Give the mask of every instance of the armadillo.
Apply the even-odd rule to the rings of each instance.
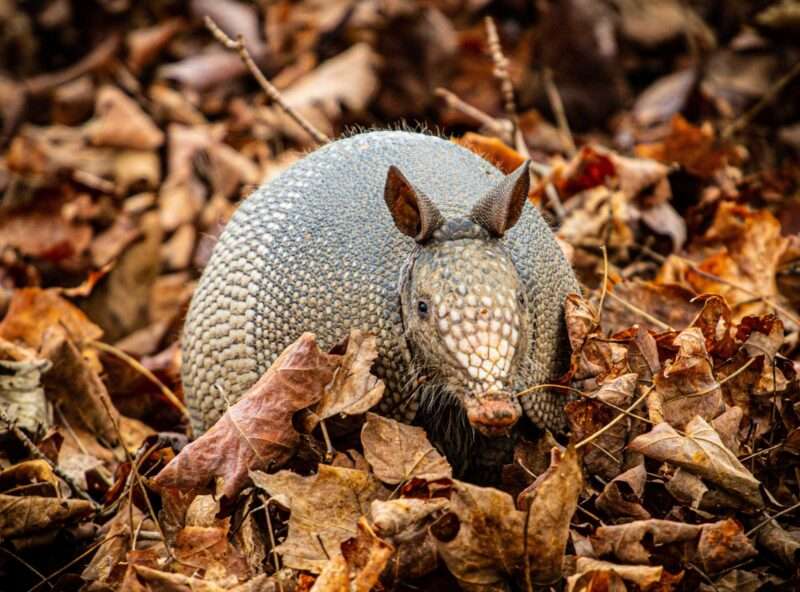
[[[387,389],[377,411],[397,419],[430,427],[435,443],[460,467],[482,454],[473,448],[512,432],[523,413],[536,425],[559,429],[563,424],[563,398],[558,392],[538,391],[517,397],[517,393],[553,378],[569,360],[562,308],[568,293],[578,291],[577,281],[549,226],[527,198],[529,187],[528,162],[507,176],[478,155],[444,138],[404,131],[372,131],[336,140],[310,153],[246,198],[227,224],[200,279],[184,328],[182,378],[195,432],[203,432],[264,373],[281,352],[305,331],[313,332],[322,346],[334,346],[354,327],[376,333],[379,353],[372,371],[384,381]]]

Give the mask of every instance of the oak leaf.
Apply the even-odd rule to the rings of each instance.
[[[340,358],[320,351],[312,334],[306,333],[286,349],[252,388],[221,417],[215,425],[199,438],[187,446],[156,476],[154,482],[157,487],[187,490],[202,490],[215,479],[217,491],[229,499],[235,496],[247,483],[249,470],[280,466],[291,457],[301,438],[291,423],[294,413],[319,401],[326,385],[331,382]]]
[[[364,456],[378,478],[388,484],[398,484],[414,477],[431,481],[452,477],[452,469],[445,458],[431,445],[424,430],[418,427],[408,425],[369,412],[361,433],[361,438],[364,449]]]

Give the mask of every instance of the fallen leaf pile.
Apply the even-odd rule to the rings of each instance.
[[[800,588],[800,59],[797,0],[744,3],[701,1],[302,0],[245,1],[0,0],[0,590],[175,591],[563,590],[573,592],[637,590],[791,590]],[[218,236],[242,199],[316,147],[297,115],[328,138],[375,126],[432,128],[508,172],[532,158],[531,202],[544,214],[583,286],[563,304],[571,357],[547,388],[564,391],[568,434],[526,430],[496,483],[470,482],[431,444],[425,431],[372,413],[385,385],[369,371],[378,354],[375,336],[355,330],[331,351],[320,351],[313,334],[300,335],[253,387],[205,434],[192,434],[180,384],[180,333],[191,295]],[[295,116],[265,94],[235,50],[222,45],[205,24],[205,17],[244,46]]]

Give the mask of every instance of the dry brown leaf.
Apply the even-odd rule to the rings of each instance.
[[[557,448],[553,448],[551,465],[520,497],[529,508],[528,553],[530,560],[532,581],[538,584],[552,583],[561,577],[562,562],[569,535],[569,526],[577,505],[578,497],[583,487],[583,475],[579,464],[578,455],[573,446],[568,446],[563,453]]]
[[[380,85],[376,72],[382,58],[367,44],[362,42],[354,45],[326,61],[282,92],[285,102],[308,119],[314,125],[328,135],[334,134],[330,123],[340,120],[343,108],[355,113],[364,110]],[[278,109],[271,109],[262,114],[278,128],[302,143],[308,143],[308,135],[294,120]]]
[[[444,498],[423,499],[415,498],[401,498],[384,501],[378,500],[372,502],[370,509],[370,521],[377,534],[394,545],[396,550],[389,569],[394,581],[400,581],[419,578],[436,569],[438,562],[438,556],[435,540],[430,533],[428,528],[435,519],[439,518],[450,502]]]
[[[148,592],[152,590],[177,591],[191,590],[193,592],[279,592],[284,589],[282,584],[277,581],[276,577],[259,574],[237,585],[230,585],[226,582],[218,583],[199,577],[164,571],[140,564],[132,564],[129,570],[120,592]],[[128,580],[135,579],[135,583]]]
[[[144,150],[151,150],[160,147],[164,141],[164,133],[156,126],[152,120],[139,106],[136,102],[114,86],[106,85],[99,90],[95,106],[96,118],[86,125],[85,131],[92,144],[99,146]]]
[[[642,506],[642,498],[646,482],[646,470],[644,464],[639,464],[634,467],[622,473],[606,484],[602,492],[596,500],[596,506],[611,517],[628,516],[637,519],[647,519],[651,517],[650,513]]]
[[[92,515],[94,509],[92,503],[85,500],[32,496],[19,496],[0,494],[0,536],[4,539],[15,538],[36,533],[53,528],[59,528],[68,522],[77,521]]]
[[[39,357],[34,350],[17,345],[0,337],[0,401],[9,415],[13,417],[17,426],[35,437],[41,436],[50,427],[52,420],[42,383],[42,374],[48,371],[51,366],[50,362]],[[0,429],[0,434],[5,434],[7,426],[3,425]]]
[[[326,567],[327,559],[340,554],[340,544],[349,538],[357,535],[357,525],[360,517],[368,514],[370,503],[376,499],[386,499],[389,493],[372,475],[361,471],[320,465],[318,474],[307,478],[286,470],[271,474],[255,471],[250,475],[256,486],[265,491],[274,499],[291,510],[288,538],[277,547],[285,566],[319,573]]]
[[[498,138],[486,136],[472,132],[468,132],[460,137],[452,140],[457,144],[466,148],[485,159],[506,174],[510,174],[525,162],[525,157],[510,147]]]
[[[572,401],[564,407],[575,441],[581,441],[603,428],[615,417],[622,412],[616,409],[624,409],[631,405],[636,388],[638,376],[632,373],[628,373],[602,385],[590,398],[582,398],[576,401]],[[589,443],[583,458],[583,462],[590,474],[597,474],[606,480],[611,480],[619,474],[622,468],[624,451],[628,438],[631,422],[627,416]]]
[[[118,439],[115,425],[119,425],[120,417],[112,402],[107,389],[97,373],[89,364],[75,345],[68,337],[64,329],[56,325],[45,331],[42,340],[41,355],[52,363],[51,369],[44,377],[44,384],[51,397],[57,401],[68,416],[79,417],[79,422],[106,442],[116,444]]]
[[[445,458],[431,445],[424,430],[418,427],[408,425],[369,412],[361,433],[365,457],[377,477],[382,481],[389,484],[396,484],[404,482],[414,477],[431,481],[452,477],[452,469]]]
[[[377,583],[390,558],[395,550],[391,544],[376,535],[370,526],[366,518],[362,516],[358,522],[358,535],[342,543],[341,547],[342,555],[347,562],[349,570],[349,592],[370,592]]]
[[[7,215],[0,216],[0,248],[11,247],[19,250],[22,254],[54,263],[62,263],[83,254],[92,242],[92,226],[82,222],[67,219],[62,210],[49,208],[41,205],[36,208]]]
[[[679,349],[675,359],[665,365],[661,372],[655,375],[656,392],[660,398],[665,421],[674,427],[682,429],[697,415],[709,421],[722,412],[724,408],[721,388],[713,373],[713,364],[706,351],[704,335],[699,328],[691,327],[681,332],[673,342]]]
[[[676,544],[684,562],[698,561],[705,571],[713,573],[750,557],[756,552],[743,532],[741,525],[730,519],[708,524],[693,525],[665,520],[650,519],[614,526],[601,526],[592,538],[593,548],[600,556],[613,555],[622,562],[641,564],[651,564],[659,562],[662,553],[668,553],[668,545]]]
[[[372,364],[378,355],[376,337],[372,334],[353,329],[347,341],[341,363],[334,376],[332,383],[326,387],[322,399],[313,410],[304,425],[307,431],[313,430],[319,421],[338,415],[359,415],[364,413],[378,402],[383,395],[385,387],[384,382],[369,372]],[[333,351],[338,351],[338,347]]]
[[[718,141],[711,125],[707,123],[699,127],[694,126],[680,115],[676,115],[672,118],[670,134],[661,142],[653,144],[640,144],[636,146],[636,154],[641,157],[653,159],[669,164],[674,162],[680,164],[689,172],[703,178],[711,177],[714,173],[728,164],[737,164],[740,160],[738,152],[731,146],[723,142]]]
[[[615,284],[612,293],[626,304],[612,297],[607,298],[604,304],[602,323],[603,329],[611,333],[615,333],[636,324],[653,331],[663,331],[665,327],[654,322],[653,318],[679,330],[689,325],[700,309],[699,305],[690,301],[695,297],[695,293],[674,284],[659,284],[635,279]],[[624,304],[630,305],[644,312],[649,316],[642,315]]]
[[[56,290],[45,290],[38,288],[23,288],[14,292],[8,311],[0,326],[0,336],[10,341],[18,341],[36,350],[41,346],[44,333],[50,326],[59,325],[64,327],[71,338],[78,343],[99,339],[103,334],[102,330],[88,319],[84,313],[68,301],[61,297]]]
[[[126,512],[118,512],[106,526],[106,533],[101,544],[97,549],[88,565],[84,569],[80,576],[88,582],[106,583],[109,579],[114,577],[113,572],[125,558],[130,546],[131,527],[138,531],[141,527],[144,516],[137,506],[132,505],[130,514]]]
[[[759,508],[765,506],[760,491],[760,482],[746,469],[732,452],[724,446],[719,436],[709,424],[699,416],[686,425],[686,435],[681,435],[667,423],[659,423],[649,432],[639,436],[629,444],[630,448],[651,458],[684,468]]]
[[[515,508],[512,498],[507,494],[491,488],[483,488],[455,481],[450,503],[450,511],[459,523],[455,536],[449,529],[433,529],[440,555],[450,571],[464,590],[506,590],[510,576],[524,582],[525,556],[526,549],[530,560],[532,581],[539,583],[555,581],[560,577],[562,561],[568,537],[570,520],[576,508],[578,495],[582,487],[582,476],[575,449],[571,447],[562,455],[555,450],[550,468],[534,483],[525,497],[529,499],[529,524],[527,533],[524,532],[526,513]]]
[[[730,202],[722,202],[718,208],[711,226],[702,238],[703,244],[713,247],[724,247],[723,251],[709,257],[700,263],[699,269],[748,288],[748,293],[690,270],[687,274],[687,278],[697,292],[711,292],[723,295],[734,311],[734,318],[738,320],[747,315],[772,313],[772,308],[762,302],[752,302],[755,294],[778,299],[776,273],[780,260],[788,245],[788,239],[782,236],[780,222],[767,210],[754,211],[747,207]]]
[[[593,572],[612,572],[624,580],[634,584],[643,590],[647,590],[659,583],[663,583],[662,578],[665,574],[662,566],[640,566],[622,565],[585,557],[578,557],[576,561],[576,573],[568,578],[567,592],[599,592],[601,588],[595,583],[587,585],[590,581],[585,577]],[[626,589],[623,584],[621,591]],[[609,586],[609,592],[614,589]]]
[[[248,471],[280,466],[290,458],[299,442],[299,434],[292,425],[292,417],[296,412],[313,404],[321,398],[325,387],[332,379],[340,358],[320,351],[312,334],[306,333],[286,349],[252,388],[220,418],[212,428],[182,450],[155,478],[155,485],[162,488],[176,488],[184,490],[202,490],[215,480],[217,492],[232,500],[248,480]]]

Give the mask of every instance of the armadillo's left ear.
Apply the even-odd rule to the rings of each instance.
[[[483,227],[493,236],[501,237],[516,224],[519,219],[528,195],[530,184],[529,168],[530,160],[526,161],[503,179],[477,202],[471,211],[470,218]]]
[[[420,243],[424,242],[430,238],[436,229],[442,226],[444,219],[432,200],[421,191],[413,186],[397,167],[389,166],[384,192],[384,199],[396,226],[400,231]]]

